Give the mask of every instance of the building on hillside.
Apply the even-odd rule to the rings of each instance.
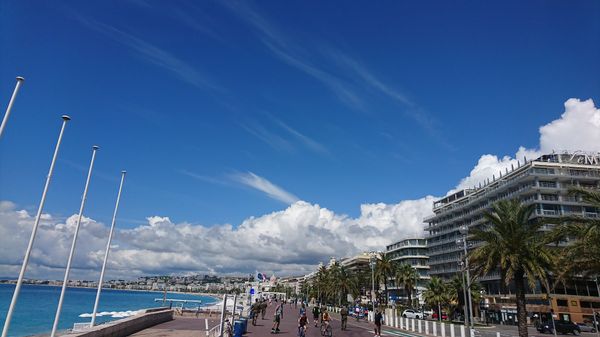
[[[580,152],[573,153],[555,153],[542,156],[534,160],[520,163],[493,176],[483,185],[459,191],[434,202],[433,209],[434,215],[425,220],[430,270],[428,275],[448,279],[462,270],[460,264],[463,257],[463,244],[456,241],[463,237],[459,229],[463,226],[470,228],[482,228],[487,225],[483,215],[497,200],[519,198],[523,203],[535,205],[534,219],[542,220],[567,215],[577,215],[594,218],[598,217],[599,210],[582,203],[580,198],[569,194],[569,189],[575,187],[598,189],[600,185],[600,153],[591,154]],[[564,284],[557,284],[549,300],[542,294],[546,292],[539,284],[527,294],[528,312],[548,312],[553,308],[560,318],[580,322],[591,319],[593,310],[597,311],[600,306],[598,290],[593,280],[580,279]],[[501,285],[499,272],[493,272],[478,279],[484,290],[484,304],[481,313],[488,320],[514,323],[516,310],[514,289]],[[541,231],[549,231],[553,225],[545,224]],[[477,243],[469,242],[469,249],[476,247]]]
[[[413,289],[412,296],[419,299],[419,303],[423,304],[422,294],[426,287],[430,279],[428,272],[429,270],[427,248],[427,240],[422,238],[410,238],[386,246],[386,254],[390,255],[391,259],[399,264],[408,264],[416,270],[418,275],[416,282],[416,295]],[[390,282],[388,289],[391,298],[396,301],[406,301],[408,298],[403,285],[397,285],[396,282]]]

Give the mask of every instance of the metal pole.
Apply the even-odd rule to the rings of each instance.
[[[115,207],[113,214],[109,235],[104,258],[100,275],[96,297],[95,301],[94,306],[90,327],[94,327],[95,323],[103,282],[107,261],[108,257],[116,220],[123,185],[126,172],[124,169],[121,173],[121,179],[120,183],[117,197]]]
[[[87,194],[93,170],[94,163],[97,151],[99,147],[95,145],[92,148],[92,156],[86,180],[75,229],[70,252],[68,258],[59,300],[51,333],[51,337],[55,336],[57,331],[61,312],[70,272],[72,261],[76,247],[76,243],[80,227],[84,209],[87,198]]]
[[[236,321],[235,320],[235,313],[237,301],[237,294],[234,294],[234,298],[232,310],[232,322]]]
[[[372,254],[370,258],[370,262],[372,273],[372,289],[371,296],[372,306],[373,306],[371,311],[374,311],[375,309],[375,302],[374,298],[375,294],[374,277],[374,268],[375,264],[374,261],[373,256]]]
[[[224,327],[225,315],[227,298],[227,294],[224,294],[223,299],[223,303],[221,316],[220,323],[220,332],[219,336],[222,337],[224,336]]]
[[[62,116],[63,121],[56,146],[47,177],[33,227],[32,232],[19,275],[12,299],[7,314],[1,337],[5,337],[7,336],[14,310],[20,291],[24,276],[26,270],[37,231],[41,217],[42,212],[55,164],[58,154],[66,124],[70,119],[70,117],[66,115]]]
[[[469,314],[469,321],[471,329],[473,328],[473,314],[472,301],[470,276],[468,259],[467,252],[467,237],[465,234],[464,238],[463,243],[465,258],[466,275],[467,279],[466,281],[467,283],[468,304]]]
[[[463,292],[464,300],[465,302],[463,307],[464,311],[464,325],[467,326],[469,325],[469,321],[467,316],[468,306],[467,301],[468,303],[467,290],[465,283],[465,277],[464,268],[461,273],[462,284],[463,288]],[[461,267],[463,267],[463,264],[461,260]]]
[[[7,123],[16,97],[21,86],[24,81],[23,77],[17,76],[19,77],[16,77],[17,82],[7,108],[3,119],[1,124],[0,125],[0,139],[2,135]]]

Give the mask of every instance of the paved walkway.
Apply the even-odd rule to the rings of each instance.
[[[130,336],[141,337],[198,337],[205,336],[206,331],[205,326],[206,326],[205,319],[192,317],[179,316],[175,315],[174,320],[151,327],[130,335]],[[219,321],[214,318],[209,319],[209,327],[215,326]]]
[[[341,331],[340,324],[339,315],[332,314],[333,322],[332,320],[333,336],[335,337],[339,336],[350,337],[370,337],[374,336],[374,325],[363,320],[357,321],[349,317],[347,330]],[[297,336],[297,321],[299,312],[299,308],[286,304],[284,308],[284,314],[280,326],[280,333],[277,335],[293,337]],[[276,305],[273,304],[268,307],[264,321],[259,317],[257,321],[257,326],[249,325],[247,337],[255,337],[272,336],[271,331],[273,320],[273,315]],[[309,326],[305,337],[316,337],[321,336],[319,327],[315,327],[312,318],[311,308],[308,308]],[[383,327],[382,336],[419,337],[415,334],[411,334],[387,327]]]

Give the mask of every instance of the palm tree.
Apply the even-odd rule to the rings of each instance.
[[[385,300],[386,305],[388,301],[388,290],[387,285],[389,277],[394,273],[395,267],[395,263],[391,259],[391,254],[381,253],[376,262],[375,269],[375,275],[379,281],[379,282],[383,282],[384,286]]]
[[[423,297],[426,303],[431,306],[437,306],[438,310],[438,317],[441,322],[442,317],[441,304],[447,301],[447,288],[443,281],[439,278],[434,276],[431,279],[426,289],[423,294]]]
[[[412,305],[412,292],[416,285],[417,279],[419,276],[417,271],[411,265],[407,264],[400,264],[395,271],[395,279],[397,286],[403,285],[405,292],[407,295],[407,304],[408,306]]]
[[[553,241],[557,242],[564,241],[574,241],[565,248],[559,265],[562,267],[559,273],[561,278],[577,273],[583,274],[585,276],[596,276],[600,275],[600,243],[600,218],[595,218],[579,216],[566,216],[559,219],[560,223],[553,230],[551,234]],[[580,196],[583,202],[600,211],[600,190],[591,190],[580,188],[570,189],[570,194]]]
[[[503,272],[505,285],[514,280],[516,292],[517,315],[519,336],[524,337],[528,336],[526,323],[527,319],[525,293],[525,279],[533,289],[537,280],[543,282],[547,289],[548,272],[552,266],[552,258],[547,239],[539,231],[542,225],[539,221],[529,220],[535,205],[524,206],[518,199],[497,201],[492,207],[492,211],[484,213],[484,217],[491,224],[486,228],[471,229],[470,239],[482,244],[472,251],[469,258],[477,275],[485,275],[499,267]]]

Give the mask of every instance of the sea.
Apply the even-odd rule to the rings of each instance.
[[[61,287],[32,285],[23,285],[20,294],[11,323],[8,336],[18,337],[42,334],[47,334],[51,331],[60,294]],[[98,312],[103,316],[97,316],[96,322],[100,323],[125,317],[135,311],[142,309],[162,306],[162,301],[156,303],[154,299],[163,297],[163,292],[135,291],[102,289]],[[72,329],[74,323],[90,322],[90,318],[92,312],[96,294],[96,289],[86,288],[67,288],[63,305],[59,327],[60,330]],[[11,284],[0,284],[0,328],[4,324],[15,286]],[[210,296],[192,295],[177,293],[167,293],[167,298],[174,299],[201,300],[203,305],[214,304],[219,300]],[[184,305],[188,307],[197,307],[198,303]]]

